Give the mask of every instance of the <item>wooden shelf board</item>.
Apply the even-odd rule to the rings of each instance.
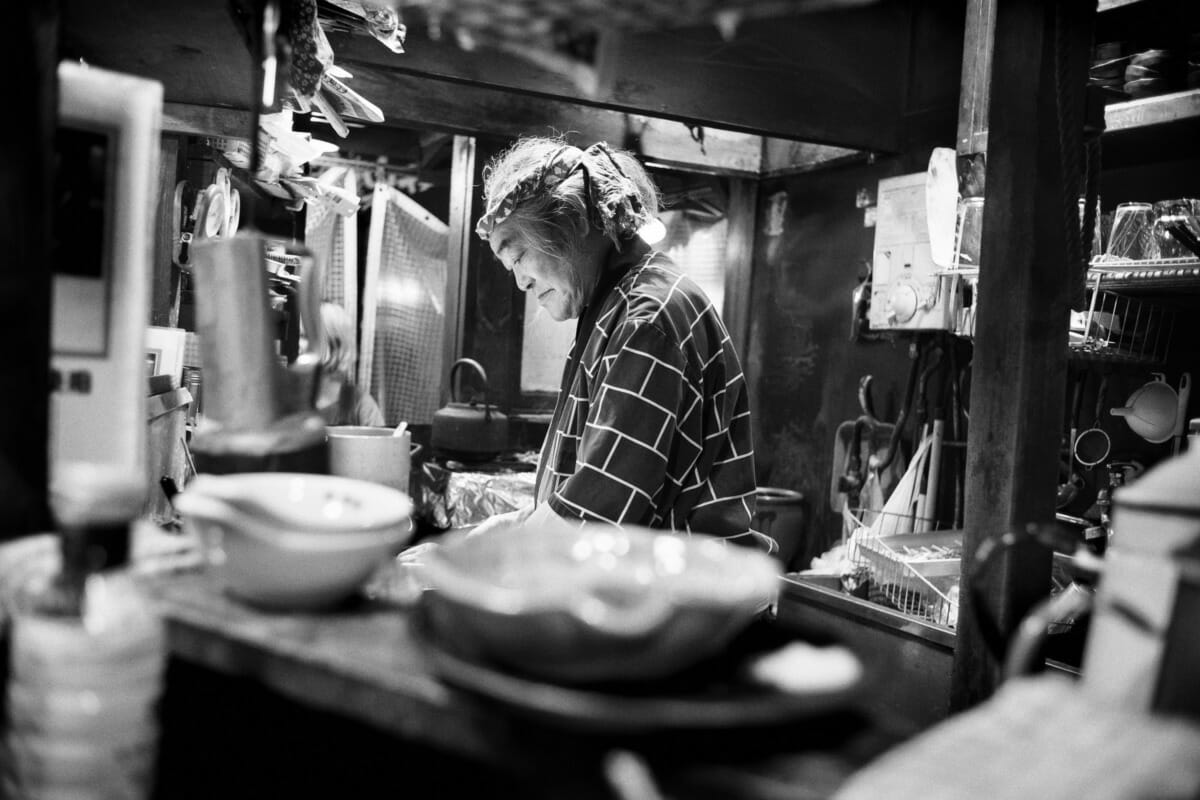
[[[1123,7],[1137,4],[1145,0],[1100,0],[1097,10],[1101,13]]]
[[[1110,132],[1130,130],[1187,120],[1200,120],[1200,87],[1183,91],[1109,104],[1105,110],[1106,130]]]

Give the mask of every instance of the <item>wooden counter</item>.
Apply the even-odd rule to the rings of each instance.
[[[145,581],[169,622],[169,644],[172,655],[224,674],[253,678],[281,694],[308,705],[358,719],[399,737],[420,739],[468,757],[511,764],[522,758],[520,750],[511,746],[514,731],[504,718],[482,712],[471,698],[452,691],[431,674],[409,632],[408,614],[401,608],[364,601],[349,609],[319,614],[272,613],[259,611],[223,593],[212,574],[196,572],[151,577]]]
[[[166,703],[167,770],[177,769],[224,725],[233,726],[234,710],[216,713],[202,734],[179,730],[212,713],[211,705],[250,683],[315,713],[298,723],[287,710],[287,719],[265,727],[307,725],[317,737],[348,723],[375,744],[353,746],[357,753],[328,754],[330,760],[373,750],[392,762],[410,745],[419,748],[418,764],[441,757],[440,774],[485,769],[513,782],[506,789],[489,783],[489,796],[613,797],[602,777],[603,756],[619,748],[641,753],[669,794],[679,797],[706,796],[696,787],[712,787],[713,797],[746,798],[827,796],[850,773],[897,740],[857,709],[843,709],[780,728],[745,735],[741,732],[678,733],[624,737],[564,732],[444,684],[434,673],[411,634],[407,609],[366,599],[342,610],[320,614],[276,614],[257,610],[224,594],[211,574],[191,571],[145,577],[145,584],[168,621],[170,652],[176,664],[169,676],[199,668],[209,676],[198,689],[194,681],[168,678]],[[235,757],[258,762],[258,751]]]
[[[784,581],[780,596],[778,614],[782,621],[821,628],[857,649],[886,679],[873,681],[863,702],[876,713],[895,715],[923,728],[944,719],[949,712],[950,679],[955,641],[954,631],[915,618],[910,615],[789,575]]]

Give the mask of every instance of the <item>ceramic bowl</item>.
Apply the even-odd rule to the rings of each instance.
[[[421,570],[423,583],[430,589],[422,596],[432,636],[457,652],[542,679],[568,684],[655,679],[670,675],[719,650],[773,600],[778,585],[779,563],[765,554],[700,534],[686,535],[644,529],[565,524],[540,527],[524,527],[482,535],[452,534],[426,558]]]
[[[370,481],[342,476],[279,472],[263,472],[222,475],[199,475],[188,485],[188,491],[220,499],[261,520],[269,520],[282,532],[300,529],[318,531],[370,531],[394,526],[409,517],[412,503],[401,491]]]
[[[1151,96],[1165,93],[1170,90],[1170,84],[1166,80],[1159,78],[1143,78],[1127,81],[1123,86],[1124,92],[1134,98],[1138,98]]]
[[[396,554],[411,537],[411,503],[404,493],[369,482],[331,476],[280,473],[265,473],[223,476],[200,476],[174,502],[186,523],[217,555],[213,564],[228,592],[261,607],[284,610],[313,610],[334,606],[357,591],[380,565]],[[248,497],[257,498],[262,505],[237,502]],[[272,489],[264,498],[254,494],[250,490]],[[237,485],[248,493],[238,496]]]
[[[1131,64],[1124,69],[1124,80],[1131,81],[1142,79],[1166,79],[1164,73],[1156,67]]]

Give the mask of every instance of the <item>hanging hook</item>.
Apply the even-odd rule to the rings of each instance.
[[[870,419],[872,423],[879,424],[879,421],[875,414],[871,392],[871,388],[873,376],[868,374],[859,379],[858,398],[861,411],[864,416]]]

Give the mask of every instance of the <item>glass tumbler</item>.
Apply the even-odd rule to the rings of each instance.
[[[1159,257],[1158,245],[1154,232],[1154,210],[1150,203],[1132,202],[1117,205],[1108,244],[1107,254],[1111,259],[1140,260],[1154,259]]]
[[[956,249],[956,268],[975,268],[980,266],[981,240],[984,206],[984,197],[966,197],[961,200],[959,211],[958,230],[958,239]]]
[[[1198,258],[1200,254],[1195,253],[1180,237],[1190,232],[1191,236],[1188,240],[1193,243],[1200,239],[1200,199],[1182,199],[1158,201],[1153,206],[1155,216],[1154,233],[1161,258]]]

